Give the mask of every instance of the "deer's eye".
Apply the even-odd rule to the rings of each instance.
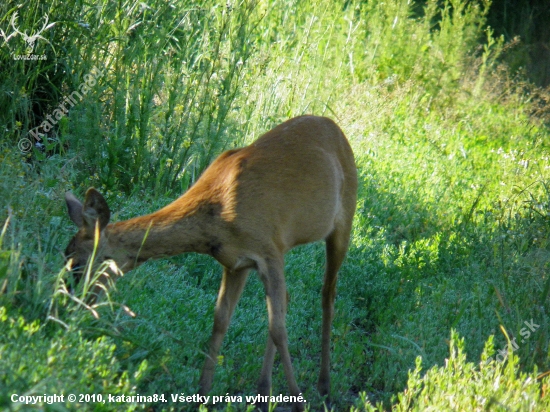
[[[76,247],[75,246],[76,243],[75,238],[72,238],[64,252],[64,257],[65,261],[69,260],[74,255]]]
[[[73,262],[71,266],[71,271],[74,272],[81,272],[84,267],[80,262]]]

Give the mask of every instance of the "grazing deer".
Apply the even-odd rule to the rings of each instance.
[[[322,396],[330,394],[330,338],[333,315],[337,274],[347,251],[356,204],[357,172],[351,147],[340,129],[330,118],[302,116],[287,121],[265,134],[249,146],[225,152],[214,161],[190,189],[177,200],[154,213],[124,221],[109,224],[110,210],[102,195],[91,187],[87,192],[83,205],[69,192],[66,197],[70,219],[80,228],[65,252],[67,258],[72,258],[75,266],[84,266],[92,253],[97,226],[99,235],[96,262],[111,259],[125,272],[150,259],[190,252],[212,255],[224,268],[215,310],[214,323],[207,356],[200,379],[200,395],[206,395],[211,388],[218,352],[250,270],[256,270],[265,288],[269,323],[269,334],[259,382],[259,395],[270,395],[272,369],[276,349],[280,355],[291,396],[298,397],[301,393],[294,376],[288,346],[285,319],[287,308],[287,293],[284,274],[284,254],[297,245],[322,240],[326,242],[326,266],[322,291],[322,336],[321,367],[317,386]],[[296,402],[293,409],[303,411],[304,403]]]

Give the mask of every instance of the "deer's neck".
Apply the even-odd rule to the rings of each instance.
[[[211,203],[186,204],[185,199],[180,199],[154,213],[109,225],[106,229],[106,235],[108,239],[107,246],[113,253],[112,257],[123,270],[128,270],[150,259],[172,256],[187,252],[195,252],[215,255],[221,245],[214,234],[218,232],[220,223],[219,216],[219,206]]]

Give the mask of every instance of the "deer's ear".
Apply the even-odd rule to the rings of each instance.
[[[93,234],[95,230],[96,221],[98,221],[100,231],[106,227],[110,219],[110,210],[107,203],[102,195],[94,188],[89,188],[86,194],[82,210],[83,225],[88,233]]]
[[[81,202],[70,192],[66,192],[65,197],[66,202],[69,216],[72,222],[79,228],[83,226],[83,220],[82,213],[83,207]]]

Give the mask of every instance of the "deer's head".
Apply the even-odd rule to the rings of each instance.
[[[104,234],[104,230],[108,224],[110,219],[110,210],[103,196],[94,188],[90,188],[86,193],[84,203],[81,203],[72,193],[67,192],[65,196],[69,216],[72,221],[79,229],[75,236],[71,239],[64,253],[66,260],[72,259],[71,269],[73,272],[77,281],[79,280],[85,267],[89,264],[89,260],[94,257],[92,269],[97,269],[98,265],[110,258],[107,243]]]

